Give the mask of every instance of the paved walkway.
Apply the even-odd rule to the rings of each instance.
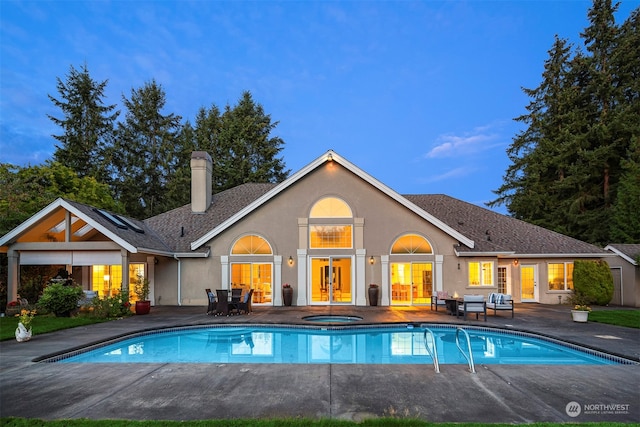
[[[640,365],[574,366],[549,365],[539,366],[481,365],[473,375],[462,365],[443,365],[438,375],[430,365],[355,365],[321,364],[315,365],[255,364],[110,364],[104,365],[35,363],[39,358],[131,332],[162,327],[216,323],[304,323],[302,317],[312,314],[348,314],[362,316],[362,323],[395,322],[465,323],[463,320],[424,308],[350,307],[257,307],[250,316],[218,317],[206,316],[202,307],[152,307],[152,314],[37,336],[27,343],[0,341],[0,415],[50,419],[84,418],[97,419],[164,419],[171,420],[291,417],[327,418],[358,420],[380,416],[413,417],[435,422],[489,422],[512,423],[548,422],[595,422],[599,421],[640,422]],[[490,315],[487,322],[473,320],[466,323],[528,331],[544,334],[640,361],[640,330],[593,323],[576,323],[571,320],[568,306],[518,304],[514,320],[507,314]]]

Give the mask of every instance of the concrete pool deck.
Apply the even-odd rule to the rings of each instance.
[[[470,324],[528,331],[554,337],[640,361],[640,330],[601,324],[572,322],[567,305],[516,304],[515,319],[504,312],[488,316],[487,321],[463,320],[428,308],[353,307],[255,307],[251,315],[224,317],[206,316],[204,307],[152,307],[152,314],[35,336],[25,344],[11,340],[0,342],[0,416],[52,419],[87,418],[91,419],[172,420],[303,417],[359,420],[382,416],[417,418],[433,422],[498,422],[503,423],[616,421],[638,423],[640,419],[640,365],[478,365],[474,375],[463,365],[441,365],[441,373],[435,373],[432,365],[351,365],[329,364],[307,365],[263,364],[71,364],[35,363],[35,359],[117,336],[152,328],[218,323],[304,323],[302,316],[328,314],[361,316],[363,323],[409,322]]]

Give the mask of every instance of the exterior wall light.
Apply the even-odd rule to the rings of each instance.
[[[293,258],[291,257],[293,256],[289,256],[288,261],[289,266],[293,266],[294,262]]]
[[[369,262],[372,266],[373,265],[375,264],[375,260],[373,256],[371,256],[369,260]]]

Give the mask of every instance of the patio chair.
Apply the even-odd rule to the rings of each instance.
[[[433,311],[435,307],[435,309],[436,313],[438,310],[438,306],[443,307],[445,307],[446,304],[445,299],[449,298],[448,292],[446,291],[436,291],[438,292],[433,292],[431,299],[431,310]]]
[[[508,294],[498,293],[490,293],[488,297],[487,308],[494,311],[494,316],[496,316],[498,310],[510,310],[512,319],[514,316],[514,302],[512,296]]]
[[[229,302],[229,314],[239,314],[239,310],[238,308],[241,301],[241,298],[243,289],[241,288],[232,288],[231,293],[231,299]]]
[[[456,315],[457,319],[460,313],[463,313],[465,322],[467,319],[467,313],[476,313],[476,319],[479,319],[479,314],[484,312],[484,321],[486,322],[487,318],[486,313],[486,302],[483,295],[464,295],[463,299],[458,305],[458,309]]]
[[[208,300],[207,315],[210,315],[215,313],[217,303],[216,302],[216,298],[214,293],[212,292],[210,288],[206,288],[205,291],[207,295]]]
[[[248,291],[250,292],[246,292],[243,299],[242,300],[238,305],[237,309],[239,313],[244,311],[246,314],[250,314],[252,310],[251,304],[252,300],[252,297],[254,290],[252,289]]]
[[[229,315],[229,291],[227,290],[217,289],[216,292],[217,302],[215,312],[216,315]]]

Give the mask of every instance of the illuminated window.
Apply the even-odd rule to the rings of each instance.
[[[469,262],[469,286],[493,286],[493,262]]]
[[[552,263],[548,264],[548,280],[549,290],[554,291],[573,290],[573,262],[568,262],[566,263]]]
[[[429,254],[433,253],[432,248],[428,241],[424,237],[414,234],[408,234],[398,238],[392,247],[391,254]]]
[[[231,254],[234,255],[269,255],[273,253],[269,243],[262,237],[255,235],[247,235],[237,240],[232,249]]]
[[[92,290],[97,291],[99,296],[102,298],[109,296],[115,296],[121,293],[122,287],[122,265],[92,265]],[[129,266],[129,300],[133,302],[137,299],[134,291],[135,281],[138,274],[146,277],[144,263],[131,263]]]
[[[327,197],[318,201],[312,208],[310,214],[310,218],[352,218],[352,212],[350,208],[343,200],[333,197]]]
[[[352,248],[352,225],[312,225],[310,228],[310,248]]]

